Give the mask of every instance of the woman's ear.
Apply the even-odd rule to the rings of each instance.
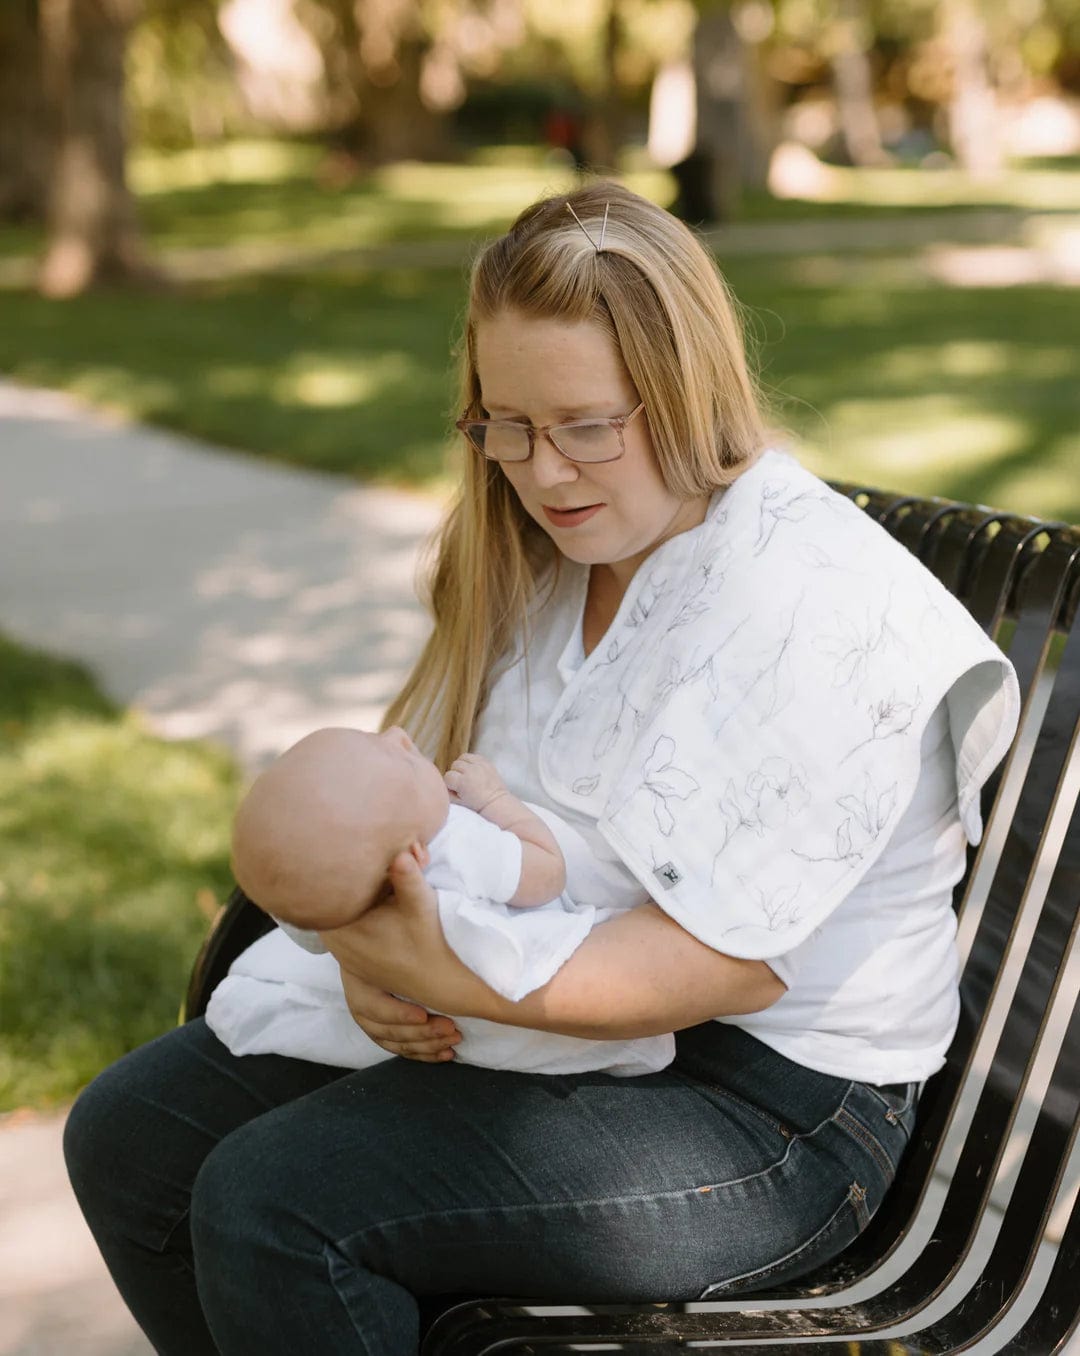
[[[414,840],[407,849],[417,862],[418,866],[423,870],[427,868],[430,863],[430,854],[426,845],[422,843],[418,840]]]

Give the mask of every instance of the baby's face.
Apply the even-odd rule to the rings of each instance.
[[[437,768],[415,745],[405,730],[396,726],[370,737],[378,747],[379,766],[375,770],[375,780],[385,787],[395,787],[403,807],[407,807],[409,816],[415,822],[418,836],[424,845],[445,825],[449,807],[449,794],[442,775]]]

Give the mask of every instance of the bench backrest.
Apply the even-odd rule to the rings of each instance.
[[[838,486],[913,551],[966,606],[1009,656],[1017,670],[1025,703],[1020,730],[1010,755],[984,792],[985,835],[956,894],[962,964],[962,1018],[944,1069],[927,1083],[904,1170],[869,1229],[841,1258],[786,1293],[806,1295],[836,1290],[877,1267],[905,1235],[928,1186],[950,1126],[963,1106],[966,1120],[979,1082],[984,1082],[935,1234],[942,1244],[929,1252],[909,1282],[911,1291],[942,1287],[969,1251],[1018,1111],[1075,933],[1080,902],[1080,819],[1076,816],[1077,731],[1080,714],[1080,636],[1074,626],[1080,589],[1080,530],[944,501],[901,498],[846,485]],[[1080,1076],[1044,1100],[1046,1114],[1070,1136],[1075,1135]],[[1053,1160],[1043,1155],[1038,1195],[1048,1212],[1053,1200]],[[1080,1051],[1072,1047],[1072,1072],[1080,1074]],[[1012,1248],[1022,1253],[1025,1241],[1014,1234]],[[1058,1071],[1070,1082],[1067,1063]]]

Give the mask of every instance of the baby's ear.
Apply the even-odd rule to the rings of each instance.
[[[422,870],[426,869],[430,863],[430,854],[426,845],[422,843],[418,840],[414,840],[407,849],[415,859]]]

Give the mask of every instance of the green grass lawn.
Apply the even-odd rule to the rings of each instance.
[[[0,290],[0,370],[21,380],[61,387],[128,414],[263,456],[380,481],[434,486],[443,478],[454,397],[450,349],[459,326],[467,251],[542,191],[567,187],[570,174],[529,147],[481,151],[466,165],[394,165],[366,179],[328,185],[316,146],[247,141],[178,155],[136,155],[132,172],[151,240],[157,247],[227,249],[219,279],[141,296],[104,293],[65,303],[48,303],[27,289]],[[816,470],[906,490],[953,495],[1049,516],[1080,518],[1080,387],[1074,375],[1080,320],[1075,290],[1046,287],[960,288],[929,284],[906,255],[788,257],[733,257],[724,263],[749,316],[764,376],[782,423],[797,435]],[[788,220],[868,212],[933,214],[946,207],[1080,211],[1080,166],[1019,165],[991,187],[968,184],[951,172],[829,170],[831,202],[749,200],[748,215]],[[339,257],[342,250],[397,241],[459,244],[461,261],[449,266],[390,266]],[[296,273],[246,272],[244,254],[269,249],[328,255],[331,262]],[[673,194],[669,176],[627,165],[630,183],[663,203]],[[26,232],[0,230],[0,257],[24,252],[34,242]]]
[[[304,275],[251,276],[142,299],[109,293],[53,304],[25,290],[1,294],[7,323],[0,328],[0,368],[26,381],[62,387],[130,414],[267,457],[382,481],[433,485],[443,474],[454,387],[450,373],[452,337],[459,326],[463,281],[458,268],[355,270],[337,268]],[[962,289],[932,286],[891,270],[887,261],[861,260],[850,281],[819,282],[801,259],[734,259],[727,271],[744,306],[765,382],[781,422],[798,436],[816,470],[898,489],[970,499],[1041,515],[1080,520],[1080,387],[1075,378],[1075,353],[1080,350],[1080,308],[1073,290],[1044,287]]]
[[[542,191],[567,187],[570,173],[527,147],[479,152],[468,165],[394,165],[366,179],[328,186],[316,146],[256,141],[179,154],[135,156],[132,173],[151,240],[159,248],[228,248],[220,279],[142,296],[104,293],[65,303],[48,303],[27,289],[0,290],[0,370],[21,380],[69,389],[116,410],[258,455],[384,482],[436,485],[443,478],[454,397],[450,349],[459,328],[467,251]],[[782,423],[797,435],[816,470],[906,490],[954,495],[1048,516],[1080,518],[1080,388],[1074,374],[1080,319],[1075,290],[1050,287],[957,288],[929,284],[906,256],[788,257],[734,257],[724,263],[747,312],[764,377]],[[783,219],[869,211],[931,214],[945,207],[1080,210],[1080,168],[1069,164],[1020,166],[988,188],[944,172],[829,170],[832,201],[813,204],[751,199],[748,214]],[[429,240],[460,244],[462,261],[449,266],[392,266],[339,258],[345,248]],[[325,251],[331,262],[296,273],[239,272],[246,250]],[[629,166],[630,183],[664,203],[672,196],[669,176]],[[0,257],[27,249],[28,233],[0,230]]]
[[[141,216],[151,243],[158,249],[233,246],[245,242],[288,245],[298,249],[337,250],[436,237],[474,238],[499,230],[518,211],[542,193],[569,188],[574,175],[536,146],[482,148],[461,164],[394,164],[365,177],[340,177],[323,151],[313,144],[274,141],[240,141],[180,152],[134,152],[129,175],[139,197]],[[993,208],[1017,211],[1080,211],[1080,168],[1075,161],[1019,163],[993,183],[973,182],[955,170],[921,171],[909,168],[861,170],[832,166],[825,168],[821,199],[776,199],[764,193],[748,193],[740,212],[746,220],[797,220],[844,215],[932,214]],[[649,168],[643,154],[628,153],[622,167],[629,185],[669,207],[675,195],[674,179],[666,172]],[[26,254],[41,243],[35,231],[0,228],[0,256]]]
[[[151,737],[104,699],[84,669],[0,639],[0,1113],[26,1104],[41,1107],[70,1099],[103,1065],[174,1024],[188,972],[209,917],[230,886],[226,837],[239,783],[229,758],[206,744],[165,742]]]

